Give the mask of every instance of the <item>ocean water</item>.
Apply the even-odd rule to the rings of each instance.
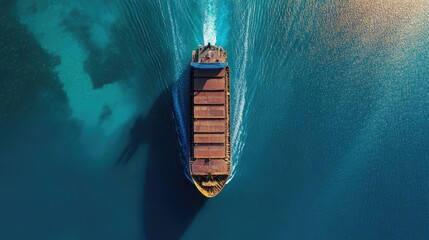
[[[94,1],[4,0],[0,5],[0,240],[191,239],[429,239],[429,38],[429,2],[425,0],[404,1],[360,0],[338,1],[222,0],[130,0]],[[212,199],[203,198],[189,180],[187,160],[189,115],[189,63],[192,49],[209,42],[223,46],[227,50],[231,68],[232,134],[233,175],[220,195]]]

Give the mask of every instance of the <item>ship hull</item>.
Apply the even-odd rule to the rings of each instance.
[[[226,51],[219,47],[210,46],[200,47],[197,51],[193,52],[193,56],[191,66],[191,82],[190,86],[191,90],[190,143],[190,158],[189,160],[191,175],[198,190],[206,197],[213,197],[220,193],[224,187],[230,174],[231,165],[230,146],[230,70],[226,60]]]

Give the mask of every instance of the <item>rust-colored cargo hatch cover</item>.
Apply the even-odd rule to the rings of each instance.
[[[190,145],[189,152],[190,156],[189,160],[191,176],[197,189],[206,197],[214,197],[222,190],[226,183],[230,174],[231,155],[230,132],[230,75],[227,57],[227,52],[220,47],[209,44],[205,46],[200,46],[192,54],[190,88],[190,103],[191,107],[190,112]]]

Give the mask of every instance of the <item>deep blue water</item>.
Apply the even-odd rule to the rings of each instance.
[[[429,4],[426,0],[406,1],[357,0],[341,1],[279,1],[161,0],[65,1],[5,0],[0,6],[0,239],[86,240],[103,239],[429,239],[429,38]],[[192,49],[209,41],[221,45],[227,50],[232,74],[232,142],[234,174],[226,188],[214,199],[204,199],[187,178],[187,147],[189,63]]]

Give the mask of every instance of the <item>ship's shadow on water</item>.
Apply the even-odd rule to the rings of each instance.
[[[117,167],[124,167],[131,161],[140,161],[145,159],[132,158],[142,144],[148,145],[148,153],[145,174],[144,173],[143,204],[143,213],[142,214],[144,229],[147,239],[180,239],[196,215],[204,204],[206,200],[187,179],[180,161],[180,157],[179,150],[177,146],[177,137],[175,123],[173,117],[173,108],[172,87],[169,87],[160,95],[147,115],[143,117],[138,117],[130,129],[128,143],[122,152],[116,164]]]

